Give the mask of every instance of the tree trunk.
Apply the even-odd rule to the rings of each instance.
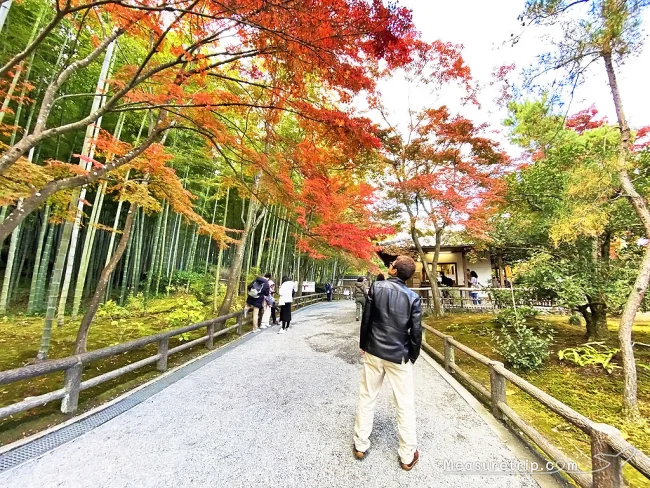
[[[257,211],[259,207],[259,203],[256,197],[259,187],[262,173],[261,171],[255,176],[251,190],[252,195],[248,207],[247,214],[240,240],[236,245],[235,257],[232,262],[225,296],[219,311],[219,315],[225,315],[229,313],[232,306],[232,301],[239,289],[239,283],[244,262],[244,257],[249,238],[252,238],[254,232],[261,219],[257,217]]]
[[[591,315],[591,321],[587,328],[587,341],[600,341],[608,338],[609,334],[607,323],[606,305],[603,303],[590,303]]]
[[[431,290],[433,297],[434,316],[438,317],[442,315],[442,309],[437,281],[433,271],[428,268],[426,261],[426,255],[424,252],[420,243],[414,219],[411,219],[410,231],[412,239],[430,283]],[[434,260],[436,267],[440,249],[441,231],[436,231],[436,250],[434,254]]]
[[[647,248],[634,285],[626,303],[620,322],[618,335],[621,352],[624,378],[623,399],[623,415],[627,420],[638,421],[640,417],[637,395],[637,375],[632,342],[632,331],[634,321],[650,281],[650,247]],[[636,213],[643,225],[646,238],[650,238],[650,213],[645,200],[637,191],[630,178],[627,168],[630,140],[630,129],[623,109],[623,105],[610,52],[604,52],[603,57],[617,115],[621,137],[618,159],[618,172],[620,181],[627,198],[635,209]]]
[[[434,305],[434,312],[437,317],[445,313],[441,303],[441,298],[437,278],[438,274],[437,271],[437,267],[439,260],[442,238],[443,229],[436,229],[435,238],[435,248],[431,271],[427,270],[433,295]],[[426,263],[423,260],[423,262],[426,267]]]
[[[86,351],[86,344],[90,326],[104,295],[105,290],[109,279],[122,256],[123,255],[130,237],[134,216],[139,206],[133,202],[127,212],[127,216],[123,232],[117,247],[107,266],[103,269],[94,294],[89,303],[88,308],[81,322],[75,342],[75,354],[80,354]]]

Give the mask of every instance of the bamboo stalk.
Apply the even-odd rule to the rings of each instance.
[[[218,309],[218,303],[219,289],[222,260],[224,251],[222,246],[219,249],[218,257],[217,266],[215,274],[215,281],[213,299],[213,312],[216,313]],[[230,192],[230,188],[228,188],[227,191],[224,209],[223,221],[222,226],[225,226],[227,221],[229,201]]]
[[[128,284],[129,270],[129,266],[132,260],[131,257],[131,252],[133,244],[134,232],[130,232],[128,237],[128,241],[126,245],[126,254],[122,276],[122,280],[121,289],[119,300],[119,304],[123,306],[125,299],[126,295],[126,291]],[[131,225],[137,225],[138,216],[137,209],[133,213],[134,224]]]
[[[72,221],[65,221],[61,237],[49,288],[45,319],[43,329],[40,346],[37,355],[37,360],[42,360],[47,359],[50,344],[52,324],[55,316],[57,299],[59,294],[61,279],[68,249],[67,248],[72,232]]]
[[[163,205],[163,207],[159,213],[154,230],[152,252],[149,270],[147,274],[147,281],[145,289],[145,297],[148,298],[149,296],[154,275],[158,261],[157,257],[160,240],[160,233],[162,225],[162,222],[164,211],[166,201]]]
[[[167,230],[167,226],[169,209],[169,205],[167,203],[164,209],[165,214],[163,218],[164,224],[162,232],[162,241],[160,249],[161,254],[157,273],[156,282],[155,294],[157,295],[159,292],[159,287],[161,278],[162,270],[164,263],[166,251],[166,245],[165,245]]]
[[[18,246],[22,225],[19,225],[11,235],[10,245],[7,259],[7,263],[0,295],[0,315],[6,315],[8,300],[9,289],[12,276],[12,272],[15,261],[16,250]]]
[[[44,208],[43,221],[39,234],[37,248],[32,275],[28,304],[27,313],[31,314],[35,312],[36,308],[37,285],[38,285],[41,257],[42,258],[45,239],[49,223],[50,205],[48,204]]]

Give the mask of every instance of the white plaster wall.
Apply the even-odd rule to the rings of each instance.
[[[468,262],[468,269],[475,271],[477,274],[480,285],[485,286],[490,286],[491,284],[492,267],[489,258],[489,254],[488,256],[483,257],[477,262],[472,263]]]

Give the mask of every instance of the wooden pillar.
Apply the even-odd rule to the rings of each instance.
[[[593,488],[616,488],[625,486],[623,482],[621,456],[609,445],[608,438],[611,435],[620,435],[620,432],[615,428],[606,424],[595,424],[591,433],[591,452],[592,464]]]
[[[503,420],[505,419],[505,415],[501,411],[498,406],[498,402],[507,403],[506,386],[506,380],[496,369],[497,366],[503,367],[502,363],[495,361],[491,361],[489,365],[490,371],[490,386],[492,410],[493,415],[498,419]]]
[[[502,254],[498,252],[497,259],[497,263],[499,271],[499,275],[500,283],[501,288],[505,288],[505,271],[503,265],[503,261]]]
[[[453,373],[452,364],[455,364],[455,350],[453,344],[450,342],[451,336],[444,336],[444,364],[445,370],[449,373]]]
[[[157,363],[157,371],[163,372],[167,370],[168,355],[169,345],[169,337],[165,337],[159,340],[158,345],[158,352],[161,356]]]
[[[210,322],[207,326],[207,331],[206,348],[211,349],[215,348],[214,347],[214,338],[215,326],[214,322]]]
[[[61,407],[61,411],[64,413],[72,413],[76,411],[78,406],[78,402],[83,369],[83,364],[79,362],[66,370],[64,384],[65,395],[62,400]]]

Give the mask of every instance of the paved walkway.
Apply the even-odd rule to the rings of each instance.
[[[0,486],[7,488],[66,487],[285,487],[537,487],[535,481],[528,475],[461,475],[444,472],[443,461],[496,463],[515,461],[515,457],[474,410],[455,392],[425,360],[416,362],[416,393],[420,462],[410,474],[398,467],[396,425],[389,384],[385,384],[377,408],[372,450],[365,461],[355,461],[350,450],[360,368],[357,340],[358,323],[354,321],[354,306],[350,301],[319,304],[295,314],[295,325],[287,334],[278,335],[275,328],[262,332],[146,401],[88,433],[38,458],[0,475]]]

